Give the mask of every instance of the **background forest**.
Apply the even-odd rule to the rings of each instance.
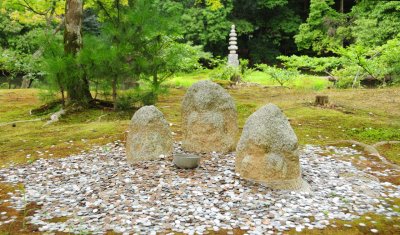
[[[162,84],[174,75],[181,72],[188,73],[200,69],[214,69],[214,78],[219,79],[231,79],[236,74],[243,78],[255,69],[266,73],[281,85],[301,73],[328,77],[336,87],[344,88],[365,85],[384,86],[398,83],[400,71],[400,1],[340,0],[187,0],[91,0],[83,1],[81,42],[76,51],[67,49],[65,27],[66,3],[75,1],[53,0],[2,0],[0,4],[0,83],[2,87],[49,87],[52,92],[46,96],[54,97],[54,93],[59,94],[64,102],[68,93],[70,99],[85,103],[97,98],[98,94],[112,97],[114,109],[120,104],[138,101],[147,104],[154,103],[163,88]],[[228,52],[228,34],[231,24],[236,25],[238,35],[239,57],[243,59],[239,71],[233,71],[225,67],[225,57]],[[118,90],[133,87],[138,88],[128,96],[119,96]]]

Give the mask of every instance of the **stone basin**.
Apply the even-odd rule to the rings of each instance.
[[[173,162],[178,168],[187,169],[192,169],[198,167],[200,160],[200,156],[194,155],[195,154],[179,153],[175,153],[173,157]]]

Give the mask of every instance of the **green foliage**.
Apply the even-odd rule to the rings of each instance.
[[[5,49],[7,50],[2,50],[1,52],[0,69],[3,70],[7,71],[11,80],[14,79],[18,72],[22,70],[23,68],[22,59],[20,55],[15,51]]]
[[[201,68],[198,62],[200,58],[208,57],[208,53],[203,53],[201,46],[193,46],[189,44],[178,43],[172,38],[167,36],[163,36],[147,44],[143,53],[144,55],[141,59],[142,64],[140,78],[144,81],[150,84],[152,88],[156,91],[161,85],[163,83],[173,75],[178,72],[190,72],[195,70]]]
[[[236,82],[241,80],[245,80],[254,70],[253,69],[249,67],[249,60],[245,59],[240,59],[239,67],[227,66],[226,62],[226,58],[225,60],[218,59],[214,59],[215,64],[216,62],[217,67],[211,72],[210,77],[213,80],[223,80],[228,81],[228,80]]]
[[[399,40],[400,16],[399,18],[400,4],[398,1],[360,1],[347,13],[339,13],[332,8],[334,1],[330,0],[311,0],[310,13],[306,22],[300,26],[300,31],[296,36],[296,42],[299,49],[310,49],[318,54],[329,54],[334,56],[319,58],[304,56],[279,57],[283,62],[285,66],[298,69],[307,70],[314,72],[325,72],[339,80],[335,85],[340,88],[357,87],[366,79],[378,81],[383,85],[398,83],[400,79],[400,66],[398,61],[399,51]]]
[[[301,20],[299,13],[302,8],[300,2],[292,0],[262,0],[254,1],[236,0],[234,3],[234,8],[231,14],[234,23],[238,22],[238,32],[245,32],[239,38],[239,49],[249,50],[248,56],[252,64],[270,62],[276,62],[275,58],[283,53],[288,53],[295,52],[296,48],[293,42],[293,36],[297,33]]]
[[[2,75],[6,77],[6,81],[10,83],[18,77],[23,77],[34,79],[42,75],[38,69],[38,62],[40,58],[38,36],[41,32],[41,29],[23,25],[12,19],[9,12],[6,12],[9,14],[0,14],[0,71],[2,71]]]
[[[61,15],[64,14],[65,0],[3,0],[0,3],[0,11],[7,10],[9,15],[17,22],[30,27],[35,26],[43,26],[47,24],[48,26],[53,23],[61,21]]]
[[[185,40],[191,41],[195,44],[200,44],[204,46],[205,50],[210,51],[217,56],[226,56],[228,44],[227,42],[230,26],[235,23],[239,42],[239,48],[244,51],[239,53],[250,59],[253,64],[268,61],[274,61],[276,56],[281,54],[283,51],[287,52],[296,50],[292,38],[297,31],[301,21],[299,13],[303,6],[296,0],[260,0],[256,1],[238,0],[220,0],[222,7],[215,9],[212,8],[203,1],[189,0],[173,2],[181,2],[184,8],[181,19],[181,23],[184,27],[184,36]]]
[[[196,5],[203,4],[208,7],[212,10],[217,10],[223,7],[223,6],[220,0],[196,0]]]
[[[244,19],[235,19],[234,18],[233,23],[235,26],[236,31],[238,35],[245,35],[253,33],[255,29],[254,25],[250,22]]]
[[[396,1],[360,1],[353,7],[349,13],[338,13],[332,7],[334,0],[311,0],[310,11],[307,21],[300,26],[299,31],[295,38],[296,43],[299,49],[310,49],[319,54],[325,54],[333,51],[338,54],[347,58],[362,67],[363,70],[373,76],[373,68],[367,68],[371,61],[367,61],[369,54],[361,51],[360,48],[368,48],[380,46],[386,44],[388,40],[393,39],[399,33],[400,23],[399,11],[400,7],[400,2]],[[338,51],[338,47],[343,49]]]
[[[333,51],[337,54],[337,57],[320,57],[298,56],[294,55],[289,57],[287,56],[282,56],[278,57],[286,67],[299,70],[315,72],[317,73],[324,72],[333,77],[338,79],[336,86],[342,88],[356,87],[360,86],[360,81],[364,79],[371,78],[381,81],[382,84],[393,83],[399,82],[400,70],[400,64],[397,58],[400,56],[400,42],[399,37],[397,37],[378,47],[369,48],[361,45],[362,44],[355,44],[345,48],[339,47]]]
[[[225,65],[227,64],[222,64],[215,69],[214,69],[210,75],[211,80],[223,80],[228,81],[233,79],[231,78],[236,78],[241,76],[240,69],[235,67],[229,66]]]
[[[400,26],[400,1],[359,1],[359,3],[354,6],[349,16],[353,22],[349,26],[350,37],[354,43],[369,47],[374,46],[380,46],[386,43],[387,41],[396,37],[399,32]]]
[[[83,71],[80,68],[74,56],[64,54],[62,40],[62,35],[52,35],[42,34],[41,37],[42,43],[48,46],[43,48],[42,53],[42,59],[40,65],[41,69],[44,73],[45,78],[45,84],[47,87],[47,89],[60,91],[63,102],[65,102],[65,98],[64,93],[68,84],[71,82],[71,77],[81,76]]]
[[[256,4],[260,7],[270,9],[272,9],[279,6],[283,6],[287,4],[289,2],[286,0],[256,0]]]
[[[55,102],[57,97],[57,90],[51,89],[41,89],[38,94],[38,97],[40,101],[44,103],[48,103]],[[59,110],[54,110],[57,111]]]
[[[128,110],[134,108],[140,107],[144,105],[154,105],[157,100],[158,93],[156,96],[153,91],[148,89],[142,89],[138,88],[136,89],[131,91],[125,92],[118,96],[117,103],[117,109],[120,110]]]
[[[311,49],[319,54],[329,52],[330,48],[341,45],[342,39],[337,36],[337,31],[340,26],[344,23],[344,15],[339,13],[331,7],[335,3],[334,0],[311,0],[310,5],[310,12],[308,17],[305,23],[301,24],[299,28],[299,33],[295,37],[295,41],[297,45],[300,50],[305,49]]]
[[[260,64],[256,65],[257,68],[258,69],[265,73],[282,86],[283,86],[288,83],[289,83],[295,79],[299,74],[296,70],[289,70],[281,68],[278,68],[275,66],[272,67],[265,64]]]
[[[378,77],[379,75],[385,81],[388,77],[394,83],[400,83],[400,59],[399,61],[400,55],[400,33],[393,39],[388,41],[383,45],[377,48],[376,50],[378,54],[375,58],[377,59],[376,65],[380,68]]]
[[[203,45],[205,49],[214,52],[215,54],[222,55],[228,46],[225,42],[228,35],[231,23],[228,19],[228,14],[233,10],[232,0],[223,1],[223,7],[213,8],[206,4],[198,4],[199,1],[188,0],[183,3],[186,8],[182,13],[180,21],[183,26],[185,40],[190,41],[197,45]]]
[[[345,48],[340,48],[335,51],[344,61],[343,68],[336,69],[338,70],[333,73],[342,79],[349,81],[351,76],[353,79],[353,88],[359,81],[368,77],[381,81],[383,85],[388,82],[397,83],[400,79],[400,63],[398,59],[400,55],[400,37],[396,37],[380,47],[370,48],[358,44]]]
[[[276,62],[276,57],[283,54],[292,54],[304,49],[308,56],[282,56],[278,57],[286,68],[321,74],[325,73],[340,80],[335,84],[339,87],[357,87],[363,79],[371,77],[385,84],[399,83],[400,66],[398,60],[399,55],[398,38],[400,23],[399,13],[400,5],[399,1],[363,1],[349,2],[345,1],[345,12],[339,12],[337,1],[331,0],[311,0],[308,10],[303,1],[289,0],[258,0],[254,1],[240,0],[135,0],[85,0],[85,13],[83,21],[84,48],[75,60],[62,55],[62,41],[57,33],[64,9],[65,1],[25,0],[3,0],[0,4],[0,69],[3,75],[2,80],[9,83],[22,78],[39,79],[46,73],[47,83],[60,91],[72,80],[68,78],[77,75],[86,77],[95,91],[107,95],[111,94],[115,101],[118,96],[117,92],[124,84],[136,82],[152,88],[154,95],[172,75],[178,72],[190,72],[199,68],[199,58],[210,58],[210,54],[202,53],[203,49],[217,55],[226,56],[228,44],[228,34],[231,24],[235,24],[237,29],[240,58],[248,58],[251,64],[270,62]],[[213,79],[226,80],[240,77],[245,80],[252,73],[247,61],[241,61],[239,70],[220,65],[212,75]],[[43,45],[52,47],[50,40],[59,44],[55,54],[51,56]],[[43,34],[47,35],[47,40],[38,40]],[[270,73],[280,77],[288,77],[280,73]],[[319,54],[327,57],[314,56]]]
[[[245,59],[239,59],[240,63],[239,64],[240,73],[241,77],[245,80],[253,71],[254,73],[254,69],[250,68],[249,65],[249,60]]]
[[[176,72],[189,72],[199,68],[198,59],[209,57],[209,53],[204,53],[201,46],[194,46],[189,43],[180,43],[180,29],[178,22],[178,9],[171,5],[166,4],[156,0],[139,0],[134,2],[104,1],[92,2],[92,6],[102,13],[102,27],[100,33],[89,34],[84,37],[84,46],[75,57],[66,56],[63,51],[61,38],[57,36],[48,42],[49,46],[44,53],[44,66],[49,82],[63,93],[65,86],[71,81],[70,77],[85,76],[95,90],[96,94],[99,92],[108,97],[110,88],[115,109],[124,109],[131,104],[139,102],[145,105],[155,103],[159,94],[163,91],[162,84]],[[118,97],[118,92],[122,83],[135,81],[137,84],[140,80],[142,85],[149,88],[145,91],[141,90],[131,94]]]
[[[330,74],[332,70],[341,67],[344,63],[342,58],[338,57],[311,57],[304,55],[300,56],[294,55],[292,56],[279,56],[278,59],[282,61],[285,67],[294,69],[298,70],[309,71],[319,73],[323,72]]]
[[[336,83],[335,86],[338,88],[344,88],[342,89],[349,88],[356,88],[361,86],[359,85],[361,85],[359,80],[354,80],[354,78],[353,74],[356,74],[357,72],[358,71],[340,70],[336,72],[335,71],[335,75],[339,77],[339,79]]]

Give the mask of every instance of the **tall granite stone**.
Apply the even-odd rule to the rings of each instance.
[[[128,130],[129,130],[126,143],[126,153],[128,162],[133,163],[140,161],[154,160],[158,159],[162,155],[171,155],[173,150],[173,141],[171,131],[168,123],[165,119],[163,113],[154,106],[145,106],[135,112],[133,116]]]
[[[235,104],[231,96],[219,85],[208,80],[204,80],[196,83],[189,88],[183,100],[182,107],[183,148],[188,151],[199,152],[209,152],[213,151],[220,152],[228,152],[234,150],[236,142],[236,136],[238,132],[237,119],[237,113]]]
[[[309,186],[301,177],[301,172],[298,151],[298,140],[287,118],[278,107],[273,104],[268,104],[259,109],[248,118],[244,126],[242,134],[236,149],[236,159],[235,166],[236,170],[243,178],[257,182],[275,189],[309,191]]]
[[[238,50],[237,41],[237,35],[235,29],[235,25],[233,25],[232,24],[231,29],[229,36],[230,36],[229,41],[229,45],[228,49],[230,52],[228,55],[228,66],[237,67],[239,66],[239,60],[238,55],[236,51]]]

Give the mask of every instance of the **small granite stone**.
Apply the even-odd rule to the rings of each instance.
[[[126,148],[128,162],[135,163],[139,161],[154,160],[158,159],[162,156],[172,154],[173,144],[172,136],[168,122],[165,119],[163,114],[154,106],[144,106],[133,115],[129,128],[129,132],[127,137]]]

